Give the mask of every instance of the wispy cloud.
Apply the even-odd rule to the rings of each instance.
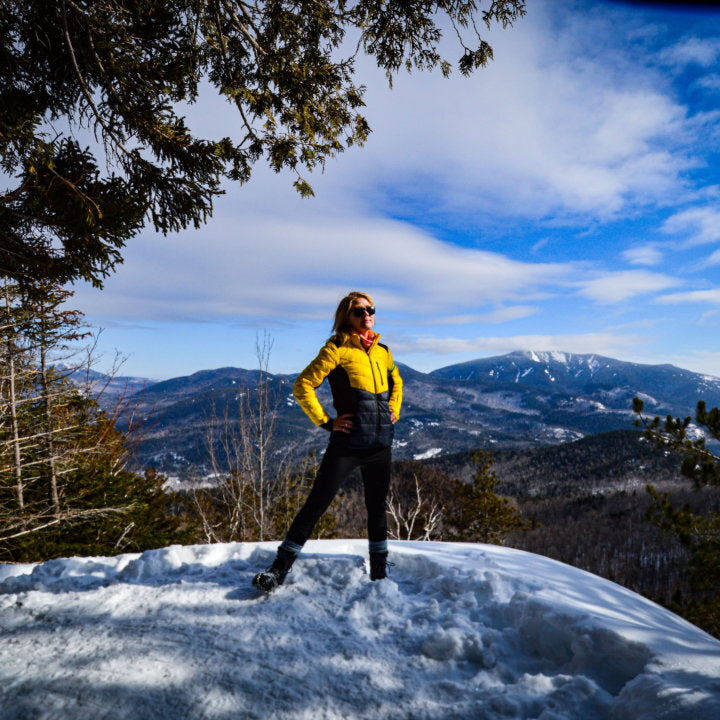
[[[720,74],[716,73],[702,76],[694,83],[699,87],[713,92],[720,91]]]
[[[420,318],[416,321],[416,325],[441,325],[446,326],[450,325],[485,324],[501,324],[531,317],[539,312],[540,308],[536,306],[515,305],[495,309],[487,313],[473,314],[437,315],[424,319]]]
[[[720,370],[713,373],[708,373],[707,368],[711,367],[720,368],[720,352],[704,350],[695,350],[697,351],[673,354],[669,354],[665,361],[674,365],[700,373],[708,374],[712,377],[716,378],[720,377]]]
[[[657,302],[664,304],[670,304],[693,303],[703,304],[720,305],[720,289],[716,288],[715,289],[701,290],[679,293],[675,293],[663,296],[657,299]]]
[[[659,264],[663,259],[664,255],[656,243],[646,244],[647,245],[634,246],[623,252],[622,255],[629,263],[636,265],[641,265],[654,266]]]
[[[502,354],[519,350],[534,349],[540,351],[562,351],[580,354],[598,354],[612,356],[621,355],[638,342],[638,338],[628,335],[598,332],[600,333],[556,335],[544,334],[522,335],[506,337],[454,338],[419,337],[410,339],[406,338],[395,341],[394,345],[401,351],[406,353],[429,352],[440,355],[464,353],[491,354]]]
[[[664,222],[661,228],[662,232],[669,235],[680,235],[682,244],[686,247],[716,242],[720,241],[720,210],[712,206],[702,206],[687,209],[673,215]]]
[[[631,206],[641,206],[663,201],[668,195],[685,193],[684,172],[696,162],[686,146],[699,136],[699,128],[685,107],[668,94],[659,78],[654,88],[643,63],[649,58],[634,59],[634,52],[617,44],[617,28],[598,16],[584,18],[583,36],[557,32],[552,4],[537,5],[517,34],[501,33],[492,38],[497,60],[472,81],[456,78],[448,82],[435,74],[399,78],[393,91],[385,91],[378,82],[370,82],[368,101],[371,122],[376,130],[361,161],[363,179],[405,181],[418,188],[426,184],[434,204],[444,204],[447,211],[474,209],[537,218],[552,214],[589,214],[607,218]],[[594,52],[600,44],[609,49],[604,53]],[[568,8],[556,10],[565,18]]]
[[[703,67],[710,67],[715,64],[720,54],[720,38],[690,37],[685,38],[669,47],[660,54],[660,61],[680,71],[689,65],[697,65]]]
[[[706,267],[711,266],[715,266],[720,265],[720,249],[715,251],[709,256],[705,259],[704,264]]]
[[[678,279],[666,275],[638,270],[632,271],[609,272],[598,277],[579,282],[581,295],[592,299],[600,303],[607,304],[622,302],[638,295],[661,291],[680,284]]]
[[[227,223],[221,231],[216,224],[211,237],[207,231],[169,240],[154,237],[128,251],[124,271],[108,281],[107,290],[95,299],[95,314],[104,316],[164,320],[180,320],[242,316],[298,318],[324,315],[349,288],[375,288],[376,298],[386,311],[402,313],[406,317],[464,316],[460,321],[500,322],[525,317],[536,311],[526,301],[547,296],[547,288],[570,278],[575,271],[572,263],[533,263],[516,261],[497,253],[459,247],[442,242],[404,223],[388,220],[354,217],[318,219],[256,216],[243,224],[244,246],[239,250],[235,234],[236,223]]]

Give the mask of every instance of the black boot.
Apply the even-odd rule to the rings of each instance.
[[[282,585],[296,558],[296,555],[280,548],[272,565],[266,571],[256,574],[252,581],[253,585],[262,591],[268,593]]]
[[[373,581],[386,578],[387,576],[386,570],[388,564],[387,560],[388,556],[388,552],[370,552],[370,579]]]

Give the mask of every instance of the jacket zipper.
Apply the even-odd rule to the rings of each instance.
[[[383,375],[379,364],[377,360],[375,361],[375,365],[377,368],[378,372],[378,376],[380,380],[380,386],[382,389],[383,385]]]
[[[375,393],[374,394],[375,398],[376,410],[376,424],[375,443],[379,442],[380,428],[380,406],[377,389],[377,382],[374,370],[372,366],[372,359],[370,356],[370,349],[368,349],[367,353],[371,371]]]

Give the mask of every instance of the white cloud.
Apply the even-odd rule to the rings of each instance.
[[[707,206],[703,207],[694,207],[677,213],[668,218],[661,227],[662,232],[669,235],[684,235],[683,246],[688,247],[703,244],[712,243],[720,241],[720,211],[716,207]]]
[[[715,64],[720,54],[720,39],[703,37],[688,37],[666,49],[661,55],[661,61],[680,70],[691,64],[698,65],[702,67],[710,67]]]
[[[255,215],[245,218],[241,208],[234,223],[227,218],[201,231],[172,238],[149,237],[132,243],[121,271],[109,279],[103,294],[85,288],[80,294],[88,306],[92,300],[94,316],[104,318],[174,320],[261,317],[302,318],[322,317],[349,288],[367,288],[383,310],[421,319],[449,315],[480,315],[483,322],[498,322],[525,317],[535,311],[526,302],[546,296],[547,288],[570,279],[575,271],[571,263],[531,263],[516,261],[497,253],[460,247],[439,241],[404,223],[352,215],[345,216],[293,217]],[[237,241],[238,228],[242,233],[242,242]]]
[[[695,84],[704,89],[712,91],[716,91],[720,90],[720,74],[716,73],[710,74],[700,77]]]
[[[704,263],[705,267],[720,265],[720,249],[715,251],[711,255],[707,257]]]
[[[643,265],[652,266],[657,265],[663,260],[663,253],[656,244],[650,244],[632,247],[622,253],[622,256],[630,263],[636,265]]]
[[[705,326],[717,325],[720,320],[720,309],[713,309],[703,313],[697,320],[697,325],[707,325]]]
[[[416,324],[423,325],[451,325],[478,324],[500,324],[526,318],[539,313],[540,307],[517,305],[497,308],[488,313],[476,314],[465,314],[436,316],[425,320],[418,320]]]
[[[707,374],[720,379],[720,352],[714,351],[698,350],[696,351],[683,354],[670,355],[663,361],[670,363],[679,367],[703,374]]]
[[[680,284],[679,280],[665,275],[638,270],[634,271],[609,272],[599,277],[580,281],[580,294],[601,303],[608,304],[622,302],[638,295],[664,290]]]
[[[716,288],[714,289],[693,291],[681,293],[675,293],[667,295],[657,299],[657,302],[664,304],[696,303],[705,304],[720,304],[720,289]]]
[[[652,59],[645,55],[639,58],[617,43],[617,30],[606,19],[583,17],[584,25],[573,36],[555,15],[570,11],[539,3],[516,27],[491,36],[497,60],[468,80],[457,75],[447,82],[437,73],[398,77],[393,92],[385,90],[380,79],[368,71],[368,114],[375,130],[360,161],[361,173],[352,179],[364,182],[399,183],[404,193],[426,195],[449,212],[470,208],[481,209],[496,214],[542,217],[549,213],[611,216],[633,205],[648,205],[684,193],[683,172],[696,163],[684,147],[699,136],[698,122],[668,93],[665,80],[648,69]],[[592,38],[592,53],[578,38]]]
[[[621,356],[640,341],[634,336],[600,332],[596,333],[558,335],[532,334],[507,337],[448,338],[427,337],[405,338],[394,341],[393,345],[399,352],[412,353],[455,354],[459,353],[500,354],[521,350],[552,351],[569,352],[579,354],[597,354],[611,356]]]

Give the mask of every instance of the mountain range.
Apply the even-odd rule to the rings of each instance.
[[[643,365],[596,355],[527,351],[469,361],[425,373],[398,364],[405,385],[402,415],[396,426],[394,456],[399,459],[426,459],[478,448],[505,449],[531,448],[573,441],[594,434],[633,427],[632,397],[642,398],[648,415],[692,416],[698,400],[705,400],[710,407],[720,405],[720,379],[667,365]],[[143,467],[152,464],[171,474],[206,464],[208,429],[227,413],[231,425],[238,416],[240,402],[255,396],[261,375],[258,370],[222,368],[157,382],[135,378],[115,378],[101,400],[107,406],[114,405],[118,393],[130,396],[126,414],[143,421],[134,446],[135,464]],[[277,454],[297,458],[311,449],[321,449],[327,443],[327,432],[312,425],[292,397],[293,374],[269,374],[267,380],[276,419],[275,433]],[[326,383],[317,390],[319,398],[332,414],[331,398]]]

